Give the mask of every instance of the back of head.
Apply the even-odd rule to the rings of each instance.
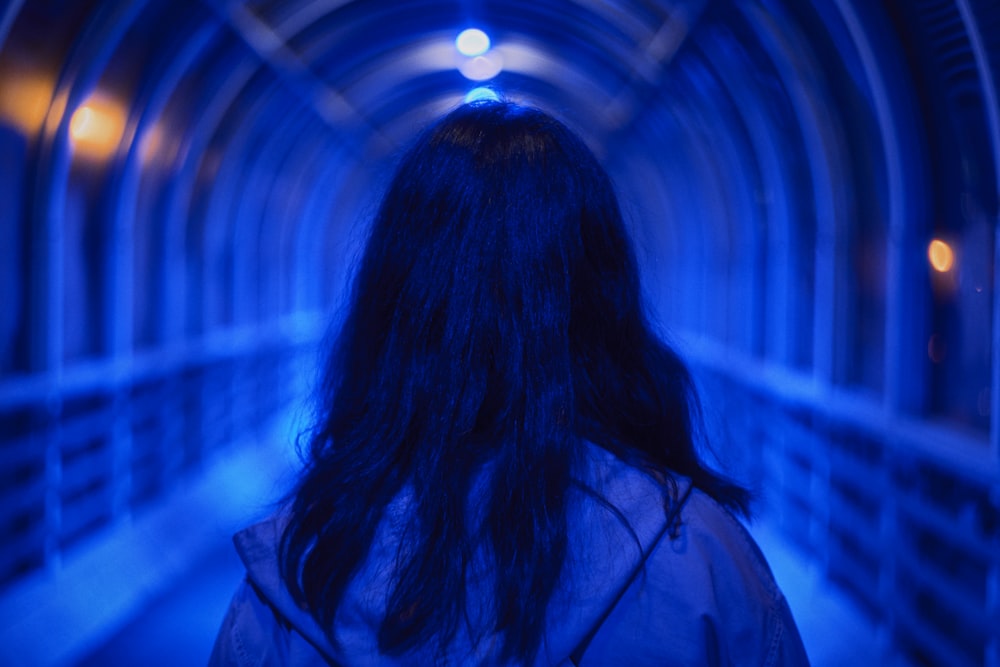
[[[487,434],[510,423],[509,411],[521,412],[533,389],[546,389],[539,408],[547,417],[572,410],[573,335],[596,326],[613,326],[639,313],[637,272],[608,177],[584,144],[562,124],[540,111],[505,103],[481,103],[460,107],[423,135],[401,163],[375,222],[356,287],[355,301],[366,305],[352,314],[357,339],[344,342],[354,363],[369,365],[381,354],[415,392],[429,391],[421,400],[434,401],[433,412],[451,420],[459,430]],[[454,414],[462,406],[441,404],[461,397],[477,402],[474,414]],[[356,369],[371,378],[373,367]]]
[[[405,487],[412,491],[412,518],[379,637],[384,652],[399,653],[434,640],[447,643],[464,613],[465,570],[477,550],[485,550],[496,577],[488,632],[501,635],[504,659],[529,657],[539,648],[545,610],[565,559],[567,498],[580,441],[589,439],[630,461],[688,475],[720,499],[737,505],[740,497],[700,465],[691,438],[689,378],[675,355],[651,333],[642,312],[637,266],[609,178],[584,143],[563,125],[542,111],[499,101],[460,106],[421,135],[401,162],[378,211],[355,283],[350,310],[330,357],[317,423],[311,434],[307,466],[296,492],[283,544],[283,570],[291,591],[329,628],[347,583],[365,557],[385,506]],[[469,521],[471,481],[488,469],[485,486],[476,490],[477,519]]]

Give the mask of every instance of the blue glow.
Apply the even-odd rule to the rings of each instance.
[[[498,93],[492,88],[481,86],[482,87],[477,87],[469,91],[464,98],[464,102],[468,103],[485,100],[498,101],[499,97]]]
[[[461,32],[455,40],[456,47],[461,54],[470,57],[482,55],[489,50],[491,43],[489,36],[482,30],[474,28],[469,28]]]

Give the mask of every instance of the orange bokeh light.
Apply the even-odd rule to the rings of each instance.
[[[87,102],[76,109],[70,120],[69,133],[75,151],[88,157],[105,158],[113,154],[117,148],[123,134],[125,123],[125,114],[120,106],[102,97],[92,96]]]
[[[0,87],[0,117],[27,136],[34,136],[41,128],[47,113],[53,92],[51,80],[37,74],[21,72],[16,75],[8,72],[0,72],[0,79],[4,82]]]
[[[955,259],[954,252],[949,244],[939,239],[934,239],[929,244],[927,253],[928,259],[933,269],[941,273],[947,272],[951,270],[954,264]]]

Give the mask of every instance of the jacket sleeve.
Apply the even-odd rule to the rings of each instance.
[[[208,663],[209,667],[259,667],[288,664],[288,646],[289,632],[282,621],[245,578],[235,592],[218,634]]]
[[[769,667],[808,667],[809,661],[796,624],[786,601],[782,595],[777,612],[777,618],[774,624],[774,633],[772,641],[772,649],[766,663]]]

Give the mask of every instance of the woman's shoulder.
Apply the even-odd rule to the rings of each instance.
[[[669,470],[659,470],[652,466],[639,466],[624,460],[607,449],[588,443],[581,481],[592,497],[601,499],[598,503],[612,505],[630,525],[645,523],[662,527],[664,516],[673,515],[675,519],[664,535],[664,540],[696,543],[701,549],[709,549],[735,555],[754,567],[760,576],[771,579],[766,561],[746,527],[732,512],[694,484],[685,476]]]
[[[808,665],[793,618],[765,558],[748,530],[732,513],[684,477],[671,475],[672,483],[665,483],[659,476],[598,451],[596,458],[606,470],[597,476],[603,479],[607,497],[630,523],[645,527],[655,517],[663,527],[644,557],[644,563],[612,607],[591,640],[583,664],[603,664],[626,657],[629,663],[670,665],[717,664]],[[664,526],[664,499],[680,503],[675,523]]]
[[[681,523],[687,528],[680,533],[680,537],[685,538],[694,546],[706,549],[720,550],[729,555],[741,565],[751,568],[748,576],[752,575],[763,582],[773,585],[774,579],[765,557],[752,536],[748,524],[744,523],[733,511],[725,507],[703,490],[693,486],[681,511]],[[774,593],[780,596],[780,591],[774,586]]]

